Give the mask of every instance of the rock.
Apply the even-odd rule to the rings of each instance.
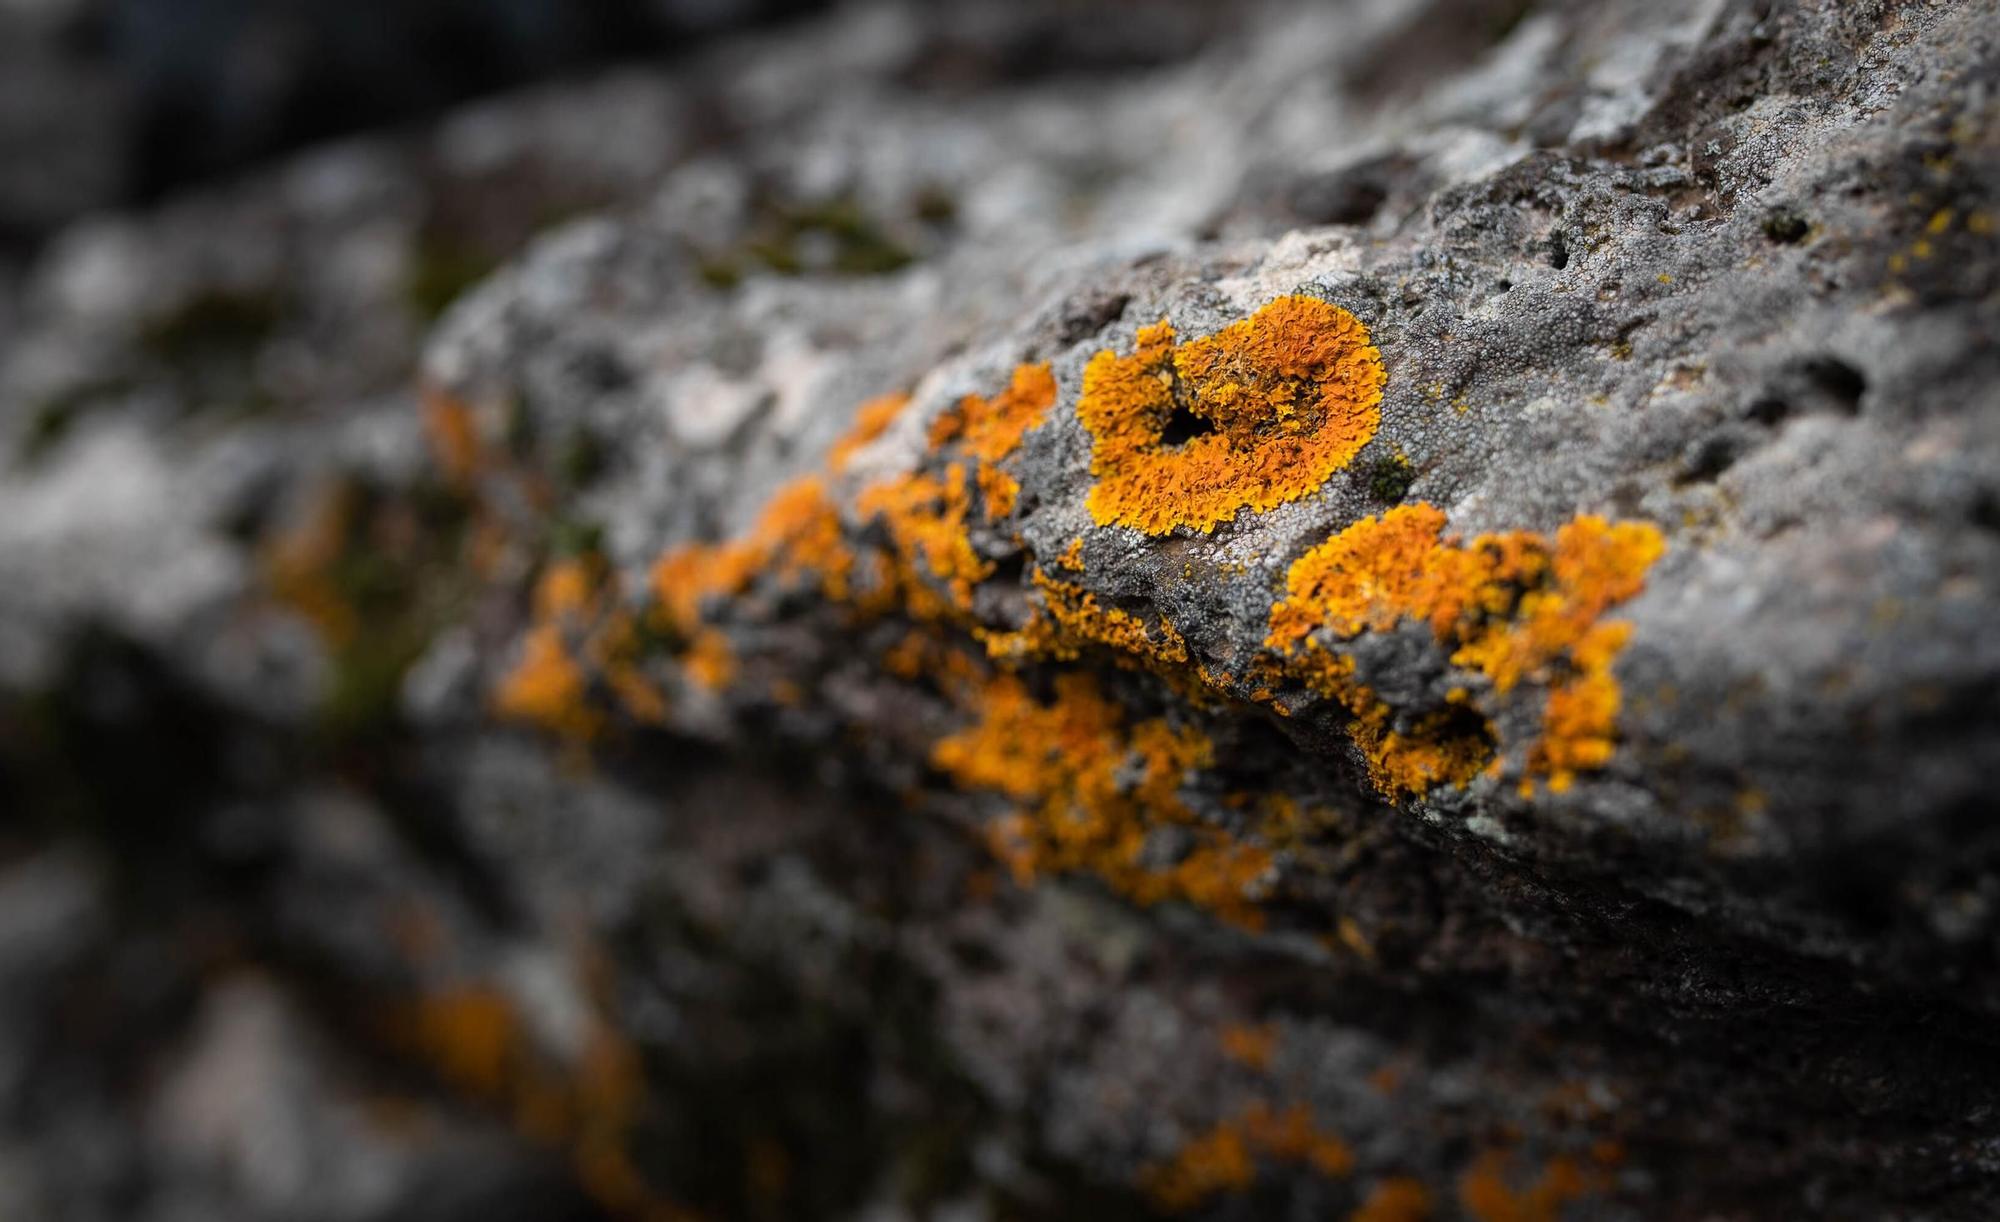
[[[11,1043],[52,1051],[0,1085],[68,1126],[8,1131],[0,1161],[108,1132],[97,1170],[26,1190],[95,1217],[123,1177],[150,1178],[154,1213],[214,1199],[246,1217],[488,1207],[477,1186],[510,1166],[581,1212],[641,1216],[1980,1217],[1997,1207],[1994,770],[2000,765],[2000,411],[1996,409],[1994,5],[1437,4],[1256,7],[1220,35],[1198,5],[1124,38],[1041,11],[854,9],[714,49],[676,83],[634,77],[455,117],[430,134],[318,155],[261,183],[63,238],[28,287],[1,419],[12,421],[0,781],[39,811],[22,869],[129,878],[69,942],[25,920],[0,971],[137,1032],[103,1057],[50,1006],[7,1013]],[[548,230],[445,310],[407,384],[424,310],[381,321],[419,226],[456,238],[574,155],[547,190],[610,208]],[[348,1125],[346,1074],[381,1083],[435,1143]],[[106,369],[129,370],[67,433],[43,437],[34,408]],[[651,160],[612,140],[588,156],[593,129],[662,133]],[[246,1133],[314,1153],[247,1170]],[[257,1080],[241,1108],[209,1098],[220,1064]],[[261,388],[277,401],[250,421],[200,410]],[[200,244],[222,216],[270,241]]]

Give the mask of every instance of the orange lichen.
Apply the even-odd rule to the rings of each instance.
[[[1277,1049],[1279,1034],[1275,1026],[1268,1024],[1253,1025],[1231,1024],[1223,1028],[1220,1039],[1224,1055],[1250,1068],[1260,1071],[1267,1069]]]
[[[1056,580],[1037,567],[1031,579],[1042,600],[1023,627],[1009,632],[977,631],[992,657],[1013,660],[1032,658],[1064,661],[1076,659],[1086,647],[1103,647],[1120,660],[1144,664],[1163,674],[1183,671],[1190,657],[1183,637],[1163,615],[1151,627],[1141,618],[1121,608],[1103,606],[1097,595],[1071,583]]]
[[[557,560],[546,567],[537,582],[532,601],[535,617],[539,620],[580,617],[591,609],[600,585],[598,570],[601,564],[593,557],[574,557]]]
[[[1098,524],[1129,526],[1153,535],[1181,527],[1207,532],[1244,509],[1263,511],[1306,495],[1347,464],[1379,428],[1383,367],[1365,328],[1350,312],[1311,297],[1277,298],[1250,317],[1210,336],[1174,344],[1174,329],[1165,322],[1140,329],[1132,355],[1101,351],[1086,366],[1078,414],[1093,439],[1089,509]],[[1178,413],[1205,429],[1177,444],[1172,430]]]
[[[441,470],[453,485],[463,487],[472,481],[482,464],[482,448],[472,409],[462,401],[440,390],[430,389],[423,396],[424,423],[433,454]]]
[[[532,1141],[565,1151],[585,1191],[612,1215],[648,1222],[692,1222],[697,1216],[663,1197],[647,1183],[628,1150],[644,1100],[637,1054],[619,1033],[593,1013],[580,1050],[567,1063],[540,1047],[506,992],[488,984],[472,983],[443,989],[391,1010],[390,1031],[400,1042],[429,1061],[446,1081],[477,1099],[508,1114],[517,1130]]]
[[[813,587],[830,600],[844,600],[849,594],[855,560],[842,532],[839,515],[820,478],[808,476],[789,482],[774,494],[747,535],[738,540],[712,545],[689,545],[667,553],[655,563],[650,579],[662,622],[682,643],[681,659],[691,682],[715,690],[729,685],[736,672],[733,653],[720,631],[704,626],[704,605],[743,595],[760,576],[784,588]]]
[[[587,704],[585,674],[570,653],[558,624],[544,623],[532,627],[524,639],[520,659],[501,682],[494,695],[494,707],[502,716],[533,722],[562,737],[579,740],[594,736],[601,723],[600,715]]]
[[[1594,1191],[1593,1177],[1573,1159],[1563,1154],[1550,1159],[1532,1185],[1516,1190],[1508,1173],[1511,1159],[1505,1151],[1487,1150],[1461,1175],[1458,1186],[1458,1197],[1467,1214],[1481,1222],[1558,1222],[1566,1206]]]
[[[1002,468],[990,463],[981,463],[977,469],[977,481],[980,490],[986,518],[992,520],[1004,517],[1011,513],[1017,501],[1020,488],[1019,482]]]
[[[1168,1162],[1143,1170],[1140,1176],[1140,1185],[1161,1209],[1171,1212],[1187,1212],[1215,1195],[1245,1190],[1255,1181],[1256,1165],[1243,1135],[1232,1127],[1224,1124],[1185,1143]]]
[[[1612,755],[1619,694],[1610,666],[1629,635],[1629,625],[1599,620],[1610,607],[1636,594],[1665,543],[1653,526],[1582,515],[1559,529],[1553,541],[1530,532],[1490,533],[1465,544],[1444,536],[1445,515],[1421,502],[1359,521],[1302,556],[1287,572],[1286,597],[1274,605],[1266,644],[1284,659],[1288,673],[1347,706],[1355,719],[1353,731],[1379,787],[1389,794],[1419,793],[1438,783],[1464,784],[1491,762],[1490,731],[1470,715],[1470,692],[1454,688],[1444,707],[1401,717],[1353,677],[1352,660],[1332,647],[1368,631],[1385,631],[1406,620],[1425,624],[1450,651],[1451,664],[1482,674],[1499,694],[1532,677],[1550,685],[1541,738],[1528,751],[1527,770],[1560,791],[1581,771],[1601,768]]]
[[[644,721],[662,723],[667,715],[664,699],[638,671],[638,638],[630,614],[615,608],[618,580],[600,555],[586,554],[553,560],[543,568],[531,596],[532,621],[516,663],[495,688],[493,704],[502,715],[531,722],[577,743],[589,740],[603,728],[606,717],[589,702],[591,677],[600,678],[627,711]]]
[[[1260,1102],[1246,1110],[1240,1122],[1246,1135],[1254,1147],[1280,1160],[1306,1164],[1322,1175],[1338,1178],[1351,1174],[1355,1158],[1348,1144],[1336,1134],[1318,1129],[1309,1110],[1304,1104],[1294,1104],[1278,1112]]]
[[[933,448],[960,456],[946,465],[941,476],[912,471],[864,487],[855,504],[862,519],[880,522],[888,535],[893,553],[878,604],[904,611],[920,619],[941,619],[970,611],[973,587],[993,574],[994,565],[977,554],[966,531],[972,496],[966,473],[970,470],[987,520],[1011,514],[1019,493],[1019,482],[998,464],[1012,453],[1023,435],[1042,420],[1057,395],[1049,365],[1019,365],[1008,388],[989,398],[969,395],[935,420],[929,437]]]
[[[696,631],[689,646],[681,660],[689,679],[700,687],[713,691],[723,690],[733,682],[737,672],[737,661],[727,636],[715,628],[701,628]]]
[[[1044,704],[1016,677],[1002,674],[987,681],[973,699],[979,721],[935,744],[932,762],[963,787],[995,791],[1014,799],[1019,810],[994,822],[989,841],[1021,885],[1050,872],[1089,871],[1140,904],[1179,900],[1210,908],[1236,923],[1255,926],[1262,922],[1253,900],[1271,862],[1267,849],[1231,840],[1216,829],[1200,826],[1178,795],[1190,771],[1209,763],[1210,743],[1201,733],[1156,719],[1128,724],[1124,708],[1107,698],[1087,673],[1058,674],[1053,699]],[[1144,860],[1150,830],[1169,824],[1189,827],[1195,843],[1177,863],[1157,866]]]
[[[854,559],[843,536],[837,511],[818,477],[805,477],[786,484],[775,493],[748,534],[740,540],[714,545],[691,545],[669,552],[656,563],[652,576],[654,592],[672,630],[691,637],[701,622],[704,602],[741,595],[760,574],[794,585],[814,582],[829,599],[845,599]]]
[[[1057,386],[1048,363],[1035,365],[1023,364],[1015,368],[1009,387],[988,399],[970,394],[935,420],[930,433],[931,448],[939,450],[954,442],[983,464],[997,463],[1011,454],[1027,431],[1039,424],[1056,398]]]
[[[870,485],[860,493],[856,509],[863,518],[879,521],[888,535],[894,553],[891,570],[903,609],[918,619],[939,619],[971,610],[973,586],[991,576],[995,566],[977,554],[965,529],[970,498],[962,464],[951,464],[942,478],[914,472]],[[945,588],[943,597],[935,591],[936,583]]]
[[[1547,664],[1566,655],[1581,669],[1607,664],[1624,644],[1623,629],[1597,624],[1604,611],[1643,590],[1645,574],[1664,551],[1664,541],[1658,529],[1646,523],[1612,523],[1593,515],[1582,515],[1559,528],[1547,563],[1548,579],[1521,594],[1508,630],[1467,634],[1455,662],[1484,671],[1502,692]],[[1517,535],[1527,546],[1547,548],[1546,541]],[[1511,574],[1500,573],[1499,580],[1519,580]],[[1472,545],[1478,549],[1490,537],[1483,537]]]
[[[1180,1213],[1194,1208],[1216,1194],[1246,1189],[1256,1178],[1256,1158],[1306,1165],[1322,1175],[1340,1179],[1353,1171],[1353,1154],[1345,1141],[1336,1134],[1318,1128],[1309,1109],[1301,1103],[1277,1111],[1261,1101],[1183,1144],[1170,1160],[1142,1170],[1139,1184],[1163,1210]]]
[[[625,712],[641,723],[656,726],[666,724],[669,709],[665,696],[640,672],[643,644],[637,620],[631,612],[621,608],[609,612],[588,641],[586,655]]]
[[[857,411],[854,424],[834,445],[829,452],[827,462],[829,469],[835,473],[843,472],[857,452],[879,439],[908,404],[910,395],[900,392],[876,397],[863,403]]]
[[[1348,1222],[1423,1222],[1431,1216],[1432,1206],[1431,1195],[1421,1182],[1406,1176],[1391,1176],[1378,1181],[1354,1212],[1349,1215]]]
[[[338,647],[353,640],[360,626],[356,610],[341,591],[333,573],[338,560],[349,547],[357,511],[354,487],[341,481],[324,486],[315,493],[308,510],[297,524],[278,534],[266,548],[263,561],[267,583],[277,599],[305,618],[328,644]]]
[[[415,1011],[412,1025],[415,1041],[448,1080],[483,1098],[498,1098],[510,1079],[517,1045],[522,1038],[511,1003],[498,989],[477,985],[446,991],[424,998]]]

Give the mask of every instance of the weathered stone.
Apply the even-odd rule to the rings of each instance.
[[[728,136],[611,176],[624,208],[559,227],[447,310],[422,357],[420,408],[390,386],[413,330],[383,339],[380,386],[328,379],[253,425],[173,406],[262,380],[302,315],[245,308],[297,265],[353,310],[396,283],[362,223],[333,225],[342,255],[194,282],[202,342],[103,401],[0,490],[6,684],[44,692],[7,762],[16,792],[81,808],[95,860],[137,882],[81,947],[28,924],[0,971],[139,1019],[208,996],[170,1058],[167,1089],[91,1088],[59,1101],[70,1132],[117,1131],[102,1172],[24,1190],[95,1217],[135,1167],[164,1184],[153,1212],[224,1198],[242,1216],[370,1216],[548,1150],[596,1205],[620,1216],[894,1214],[1449,1217],[1982,1216],[1996,1208],[1995,775],[2000,765],[2000,403],[1996,403],[1994,6],[1960,4],[1271,6],[1204,46],[1183,21],[1034,70],[995,50],[969,93],[937,86],[950,47],[1029,47],[1044,16],[910,20],[862,10],[725,49],[658,113],[736,115]],[[70,252],[45,273],[8,403],[25,456],[28,391],[75,383],[92,353],[190,344],[117,315],[119,260]],[[305,1068],[252,1105],[325,1154],[312,1171],[188,1195],[192,1162],[233,1167],[245,1126],[192,1085],[225,1045]],[[298,1110],[348,1063],[430,1067],[406,1095],[461,1153],[411,1152]],[[276,982],[199,988],[180,965],[150,995],[111,967],[223,927],[205,962],[255,963]],[[150,475],[116,501],[86,496],[107,453]],[[9,1006],[10,1046],[89,1047]],[[469,160],[512,128],[458,120],[445,145]],[[47,848],[32,864],[94,905],[89,879]],[[362,200],[426,190],[391,157]],[[0,1075],[12,1102],[59,1089],[27,1068]],[[70,1137],[23,1132],[10,1148],[63,1151]],[[171,721],[163,759],[132,745]]]

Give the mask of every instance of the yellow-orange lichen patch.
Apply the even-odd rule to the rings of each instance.
[[[644,1101],[641,1071],[635,1051],[621,1034],[594,1014],[575,1058],[567,1065],[540,1048],[507,994],[488,984],[472,983],[444,989],[390,1010],[390,1032],[402,1044],[428,1060],[446,1081],[489,1106],[502,1110],[526,1138],[566,1153],[585,1192],[614,1216],[650,1222],[693,1222],[697,1216],[661,1195],[648,1184],[628,1152]]]
[[[1655,526],[1580,516],[1558,530],[1553,540],[1527,531],[1482,535],[1466,545],[1444,535],[1445,515],[1421,502],[1359,521],[1302,556],[1288,571],[1285,597],[1274,605],[1267,642],[1293,676],[1346,705],[1355,717],[1354,732],[1379,786],[1391,794],[1420,792],[1437,783],[1465,783],[1491,761],[1490,734],[1470,712],[1469,692],[1455,688],[1442,708],[1401,717],[1354,678],[1351,661],[1328,646],[1370,631],[1385,631],[1406,620],[1426,624],[1450,653],[1451,664],[1482,674],[1503,694],[1527,677],[1549,684],[1541,737],[1528,751],[1527,770],[1560,791],[1581,771],[1603,767],[1612,753],[1620,694],[1610,666],[1629,635],[1629,625],[1600,618],[1610,607],[1636,594],[1665,543]]]
[[[1623,631],[1598,624],[1599,617],[1609,608],[1642,590],[1646,572],[1664,551],[1664,539],[1655,527],[1642,522],[1612,523],[1601,517],[1584,514],[1559,528],[1548,563],[1549,577],[1521,595],[1508,630],[1467,634],[1457,662],[1485,671],[1502,692],[1554,660],[1568,656],[1579,665],[1607,663],[1624,644]],[[1547,548],[1547,542],[1525,537],[1526,546]],[[1473,547],[1487,543],[1484,536]]]
[[[1186,1142],[1169,1161],[1141,1171],[1140,1185],[1161,1209],[1171,1212],[1185,1212],[1194,1208],[1215,1195],[1243,1191],[1255,1181],[1256,1165],[1244,1136],[1232,1126],[1221,1125]]]
[[[494,696],[495,709],[503,716],[535,723],[562,737],[581,741],[594,735],[602,722],[599,714],[586,702],[586,681],[584,673],[566,646],[560,626],[553,623],[536,624],[525,636],[519,660],[501,682]]]
[[[1299,498],[1319,487],[1376,435],[1384,374],[1380,356],[1359,320],[1342,308],[1309,297],[1287,295],[1214,335],[1174,344],[1174,329],[1165,322],[1141,329],[1129,356],[1102,350],[1086,366],[1078,413],[1093,439],[1089,509],[1097,523],[1129,526],[1154,535],[1182,527],[1206,532],[1245,509],[1262,511]],[[1193,422],[1192,435],[1181,441],[1172,432],[1177,414]]]
[[[1509,1172],[1512,1159],[1505,1151],[1487,1150],[1461,1175],[1458,1186],[1459,1201],[1468,1215],[1480,1222],[1558,1222],[1566,1206],[1596,1190],[1596,1176],[1586,1170],[1574,1159],[1562,1154],[1550,1159],[1532,1184],[1517,1189]]]
[[[608,614],[587,643],[586,657],[604,678],[606,685],[625,712],[641,723],[658,726],[666,723],[669,711],[665,696],[641,672],[643,645],[638,623],[633,614],[625,609],[617,609]]]
[[[591,612],[602,581],[602,560],[594,556],[560,558],[546,566],[537,581],[532,600],[535,618],[543,621],[581,617]]]
[[[933,450],[955,443],[982,463],[997,463],[1010,455],[1028,431],[1041,422],[1057,397],[1057,387],[1049,364],[1017,365],[1008,387],[989,399],[969,394],[935,420],[929,437]]]
[[[1142,905],[1175,899],[1203,906],[1236,923],[1253,926],[1262,923],[1254,901],[1272,860],[1268,851],[1198,824],[1178,793],[1191,771],[1208,763],[1211,749],[1205,735],[1155,718],[1130,724],[1122,707],[1104,695],[1089,674],[1067,673],[1056,676],[1053,698],[1043,703],[1017,676],[993,676],[970,696],[978,722],[936,744],[932,762],[961,786],[1004,794],[1016,802],[1017,811],[994,822],[989,839],[996,853],[1023,886],[1048,872],[1088,871]],[[1172,865],[1152,864],[1144,858],[1150,831],[1167,824],[1188,827],[1194,845]]]
[[[531,594],[532,624],[523,639],[521,656],[494,690],[494,708],[503,715],[531,722],[577,743],[595,737],[607,719],[589,700],[592,677],[600,679],[621,707],[643,723],[662,724],[668,715],[664,697],[639,671],[639,637],[631,613],[616,607],[619,580],[600,555],[588,554],[551,560],[542,571]]]
[[[1279,1111],[1260,1101],[1184,1144],[1169,1161],[1142,1170],[1139,1185],[1166,1211],[1181,1212],[1195,1208],[1216,1194],[1245,1189],[1255,1180],[1257,1158],[1305,1165],[1330,1178],[1341,1178],[1352,1172],[1354,1155],[1339,1135],[1318,1128],[1308,1107],[1296,1103]]]
[[[743,539],[715,545],[692,545],[671,551],[656,563],[652,576],[653,590],[671,628],[683,636],[692,636],[702,621],[702,607],[707,600],[740,596],[760,574],[793,585],[814,582],[829,599],[846,599],[854,558],[842,534],[838,514],[819,477],[804,477],[784,485],[773,496],[748,534]]]
[[[973,587],[991,575],[995,566],[978,555],[965,528],[970,502],[963,465],[951,464],[942,478],[920,473],[910,473],[873,484],[861,491],[856,508],[861,517],[879,521],[888,535],[894,554],[890,572],[904,611],[918,619],[939,619],[971,609]],[[948,593],[941,598],[933,585],[941,584]]]
[[[430,388],[423,397],[424,424],[434,457],[447,480],[456,486],[463,487],[472,481],[482,464],[482,447],[472,409],[461,400],[440,390]]]
[[[836,474],[844,471],[856,452],[877,441],[909,403],[910,395],[899,392],[876,397],[862,404],[849,431],[836,442],[828,453],[827,467]]]
[[[734,681],[737,671],[737,661],[727,636],[717,629],[705,627],[697,630],[681,660],[689,679],[699,686],[711,691],[722,691]]]
[[[1222,1029],[1220,1040],[1224,1055],[1252,1069],[1260,1071],[1267,1069],[1276,1051],[1279,1040],[1279,1032],[1273,1024],[1246,1025],[1242,1024],[1231,1024]]]
[[[1431,1216],[1432,1206],[1431,1195],[1421,1182],[1406,1176],[1390,1176],[1376,1182],[1358,1207],[1348,1216],[1348,1222],[1423,1222]]]
[[[1142,664],[1162,674],[1177,674],[1185,670],[1189,655],[1184,638],[1163,615],[1150,626],[1141,617],[1121,608],[1103,606],[1097,595],[1074,584],[1055,579],[1037,567],[1031,579],[1042,600],[1023,628],[1007,632],[980,632],[990,655],[1001,660],[1041,659],[1063,661],[1074,660],[1086,647],[1103,647],[1120,660]]]
[[[327,644],[339,647],[354,639],[360,623],[350,600],[343,596],[334,577],[334,566],[349,546],[357,511],[355,490],[344,481],[319,488],[302,520],[277,535],[266,547],[263,562],[267,581],[275,597],[309,621]]]
[[[1004,517],[1011,513],[1017,501],[1020,489],[1019,481],[999,466],[989,463],[981,463],[977,469],[977,479],[986,518],[992,520]]]

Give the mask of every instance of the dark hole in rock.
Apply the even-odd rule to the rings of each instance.
[[[1213,422],[1194,413],[1185,407],[1177,405],[1162,428],[1161,445],[1169,447],[1180,447],[1197,437],[1216,432]]]
[[[1969,518],[1973,525],[1988,531],[2000,533],[2000,493],[1993,490],[1985,490],[1975,497],[1970,509]]]
[[[1021,585],[1025,576],[1027,556],[1025,552],[1017,550],[996,561],[994,570],[990,581],[1002,588]]]
[[[1075,343],[1098,333],[1122,316],[1131,300],[1129,292],[1093,295],[1084,295],[1065,303],[1057,336],[1063,344]]]
[[[1388,504],[1400,502],[1407,494],[1416,474],[1410,463],[1400,455],[1392,455],[1378,460],[1369,468],[1368,479],[1370,492],[1378,501]]]
[[[1558,270],[1567,268],[1569,260],[1569,253],[1566,237],[1562,230],[1556,229],[1550,235],[1549,240],[1548,261],[1550,266]]]
[[[1389,190],[1382,182],[1364,174],[1327,176],[1302,182],[1292,191],[1291,209],[1298,219],[1307,223],[1360,225],[1372,219],[1387,199]]]
[[[1867,388],[1866,377],[1852,365],[1832,356],[1822,356],[1805,360],[1798,369],[1814,387],[1831,401],[1832,405],[1851,415],[1859,412],[1861,399]]]
[[[1790,406],[1782,397],[1766,396],[1753,401],[1745,411],[1747,418],[1761,425],[1772,426],[1777,424],[1790,414]]]
[[[1691,448],[1685,459],[1682,472],[1675,482],[1680,485],[1714,481],[1731,467],[1740,455],[1740,445],[1735,438],[1725,435],[1713,435],[1698,442]]]
[[[1772,242],[1784,245],[1794,245],[1803,241],[1810,233],[1810,223],[1805,217],[1790,211],[1778,210],[1767,215],[1762,225],[1763,234]]]

